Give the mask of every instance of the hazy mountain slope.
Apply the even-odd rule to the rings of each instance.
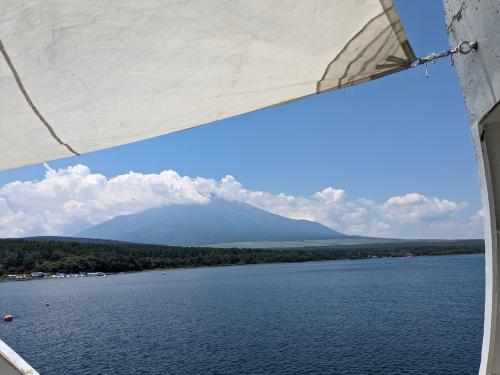
[[[292,220],[243,203],[226,201],[218,199],[207,205],[174,205],[151,209],[130,215],[116,217],[110,220],[76,234],[79,237],[116,240],[143,243],[181,245],[187,246],[194,245],[206,245],[214,243],[234,242],[312,240],[342,238],[346,236],[318,223],[305,220]]]

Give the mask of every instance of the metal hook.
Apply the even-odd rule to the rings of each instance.
[[[458,46],[458,51],[462,54],[468,54],[472,51],[477,49],[478,44],[477,41],[472,42],[466,41],[462,41]]]
[[[455,48],[446,50],[438,53],[432,53],[424,57],[417,58],[408,66],[414,68],[420,65],[426,64],[426,76],[428,76],[427,65],[428,62],[434,63],[438,59],[449,56],[453,57],[454,54],[459,53],[464,54],[468,54],[479,47],[477,41],[472,42],[466,41],[461,41]]]

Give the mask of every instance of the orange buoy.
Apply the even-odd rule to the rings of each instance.
[[[4,321],[7,322],[11,322],[13,320],[13,316],[11,315],[5,315],[3,318]]]

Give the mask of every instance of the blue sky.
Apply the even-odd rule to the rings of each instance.
[[[213,124],[133,144],[49,163],[54,170],[80,164],[86,165],[92,174],[101,174],[108,178],[134,171],[144,174],[157,174],[165,170],[175,170],[180,176],[203,177],[218,180],[230,174],[248,191],[260,191],[275,195],[281,193],[296,197],[308,197],[328,187],[343,190],[348,200],[368,199],[382,204],[392,197],[416,193],[431,200],[435,197],[463,205],[453,214],[463,222],[481,209],[478,180],[467,117],[455,71],[447,59],[428,66],[431,76],[426,80],[424,68],[409,70],[355,87],[314,96],[293,103],[227,119]],[[410,1],[396,0],[395,4],[416,54],[420,56],[448,48],[441,1],[431,0]],[[0,186],[15,181],[42,180],[47,171],[43,164],[0,173]],[[392,231],[386,234],[425,238],[425,226],[420,232]],[[477,237],[481,233],[477,224],[468,236]],[[460,236],[449,231],[445,230],[442,237]],[[441,237],[438,230],[431,236]]]

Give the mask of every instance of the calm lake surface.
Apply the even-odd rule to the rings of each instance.
[[[0,324],[0,337],[42,374],[72,375],[89,374],[413,374],[477,374],[480,359],[483,319],[484,256],[480,255],[454,256],[242,266],[168,271],[166,277],[155,271],[106,277],[63,279],[0,283],[0,314],[14,314],[14,322]]]

